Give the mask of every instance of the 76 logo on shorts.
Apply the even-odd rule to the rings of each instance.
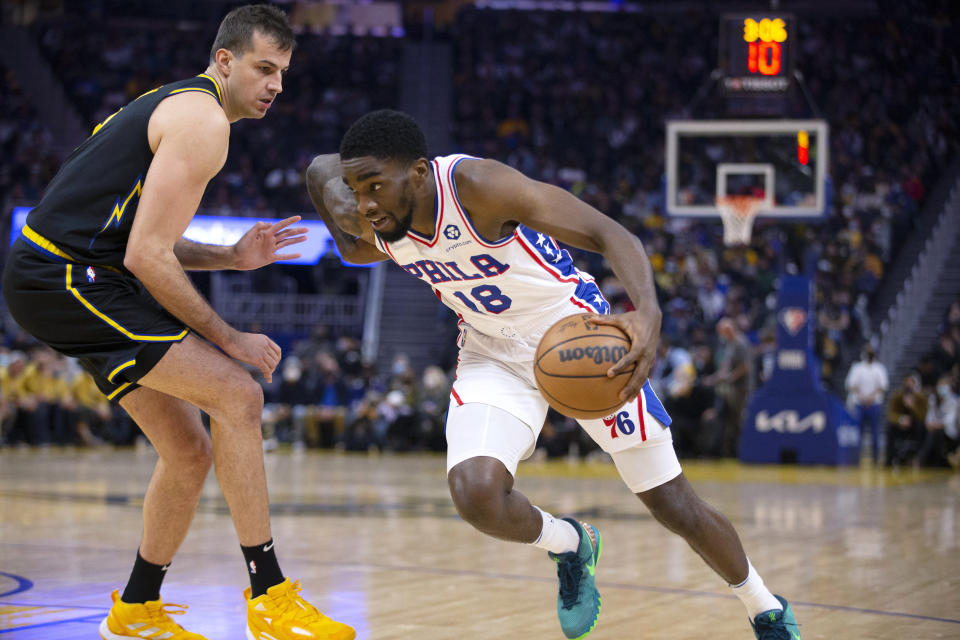
[[[636,428],[634,423],[630,418],[629,412],[625,411],[618,412],[620,413],[603,418],[603,424],[611,429],[611,438],[618,438],[620,434],[627,435],[633,434]]]

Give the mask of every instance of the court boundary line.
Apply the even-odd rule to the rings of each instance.
[[[34,587],[34,582],[25,577],[10,573],[0,571],[0,576],[4,576],[15,580],[18,584],[13,590],[4,593],[0,593],[0,598],[9,596],[28,591]]]
[[[46,607],[56,609],[92,610],[107,612],[111,608],[108,606],[81,605],[46,604],[43,604],[20,602],[0,601],[0,604],[13,606],[36,607]]]
[[[101,613],[77,618],[40,623],[24,626],[13,627],[8,629],[0,629],[0,634],[11,633],[40,628],[44,628],[63,624],[78,623],[99,623],[102,617]]]

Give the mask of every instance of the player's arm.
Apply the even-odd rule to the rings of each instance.
[[[640,240],[615,221],[563,189],[531,179],[504,164],[491,160],[473,160],[459,163],[456,175],[457,192],[462,203],[475,219],[501,225],[513,221],[550,235],[560,241],[572,246],[600,253],[605,257],[635,306],[636,311],[630,313],[596,317],[595,323],[616,325],[626,332],[631,341],[631,350],[609,370],[608,375],[614,376],[636,364],[636,369],[621,394],[621,399],[625,401],[638,395],[654,361],[662,317],[657,300],[652,269]]]
[[[315,157],[308,168],[306,176],[308,192],[315,208],[331,234],[343,260],[350,263],[363,264],[387,260],[388,256],[379,250],[373,238],[373,229],[365,219],[357,212],[355,198],[343,181],[339,154],[328,154]]]
[[[293,228],[289,226],[301,220],[301,216],[292,216],[272,224],[262,221],[255,224],[232,246],[211,245],[197,242],[181,237],[174,246],[174,252],[182,267],[187,270],[218,270],[222,269],[251,270],[279,261],[296,259],[300,257],[300,253],[276,254],[279,249],[306,241],[306,227]]]
[[[232,247],[199,243],[185,238],[179,238],[175,244],[173,250],[183,269],[188,270],[209,270],[232,269],[233,255]]]
[[[148,136],[155,153],[146,177],[125,253],[124,266],[134,274],[161,305],[180,320],[221,348],[229,355],[261,369],[268,380],[280,357],[280,349],[265,336],[241,333],[223,321],[190,282],[174,251],[196,210],[208,181],[220,170],[226,159],[229,140],[229,123],[219,106],[207,96],[195,92],[166,99],[155,111],[148,126]]]

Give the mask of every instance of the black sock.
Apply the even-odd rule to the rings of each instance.
[[[241,546],[251,583],[252,599],[266,593],[267,589],[284,581],[284,577],[280,569],[275,553],[273,538],[268,541],[254,546]]]
[[[160,596],[160,588],[169,565],[157,565],[144,560],[138,551],[136,560],[128,582],[121,598],[124,603],[132,604],[158,600]]]

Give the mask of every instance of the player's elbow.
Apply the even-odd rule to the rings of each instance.
[[[310,194],[312,197],[316,193],[322,193],[322,184],[320,181],[320,170],[317,166],[318,157],[309,165],[305,173],[305,183]]]
[[[594,245],[591,249],[606,256],[611,253],[627,251],[636,252],[642,249],[642,244],[637,237],[611,218],[604,216],[592,220],[587,232]]]
[[[341,169],[340,166],[339,154],[326,154],[315,157],[311,162],[306,171],[306,178],[308,187],[312,186],[316,188],[322,189],[324,185],[330,178],[340,174]]]
[[[124,256],[123,265],[126,269],[141,281],[154,270],[152,267],[156,262],[156,252],[152,251],[148,248],[130,244],[127,248]]]
[[[129,246],[124,256],[123,265],[126,269],[136,276],[138,276],[143,269],[143,256],[134,251],[131,251]]]

